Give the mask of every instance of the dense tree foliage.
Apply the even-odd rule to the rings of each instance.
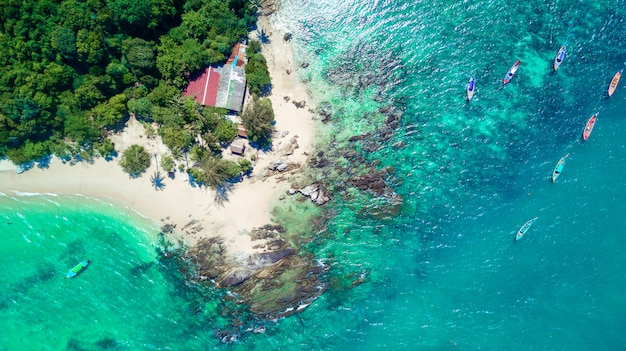
[[[151,155],[147,152],[143,146],[137,145],[132,145],[123,152],[120,162],[120,164],[123,170],[133,177],[135,177],[142,173],[150,166],[151,162]]]
[[[251,40],[246,51],[248,61],[245,67],[246,81],[249,91],[253,94],[258,96],[263,94],[263,92],[271,83],[269,72],[266,61],[261,52],[261,43],[257,40]]]
[[[250,0],[24,0],[3,2],[0,8],[0,89],[0,158],[7,157],[18,164],[39,159],[53,152],[60,154],[87,152],[83,155],[91,155],[95,146],[99,153],[111,154],[111,143],[106,138],[109,130],[117,127],[131,112],[143,119],[156,121],[159,126],[159,133],[174,153],[185,151],[198,142],[198,135],[214,135],[220,143],[232,135],[218,116],[224,112],[205,108],[179,97],[187,75],[208,64],[225,62],[234,44],[244,37],[255,20],[256,8]],[[252,81],[262,84],[253,74]]]
[[[244,162],[243,166],[233,161],[208,156],[201,159],[198,163],[198,168],[194,168],[190,169],[190,173],[194,178],[196,182],[201,183],[213,188],[220,187],[230,179],[241,176],[242,172],[248,170],[247,166]]]
[[[232,121],[225,119],[221,119],[214,130],[214,134],[217,139],[219,143],[226,144],[232,142],[237,135],[237,126]]]
[[[274,127],[274,113],[270,99],[264,98],[259,98],[255,97],[252,102],[245,107],[241,116],[243,124],[247,130],[249,139],[253,142],[258,144],[262,147],[269,146],[271,143],[271,137]]]
[[[160,164],[163,170],[167,171],[165,172],[170,172],[174,170],[174,168],[175,164],[173,159],[169,156],[167,155],[162,157]]]

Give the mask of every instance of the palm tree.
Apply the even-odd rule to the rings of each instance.
[[[136,177],[143,172],[149,167],[151,163],[151,159],[150,154],[146,151],[144,147],[136,144],[129,146],[129,148],[123,152],[120,164],[125,172],[129,173],[132,177]]]
[[[271,135],[274,129],[273,125],[274,121],[274,113],[270,99],[262,98],[261,99],[254,97],[252,104],[249,104],[244,110],[241,116],[243,123],[248,132],[248,137],[251,141],[260,145],[263,147],[271,145]]]
[[[217,188],[225,182],[227,178],[227,176],[224,169],[223,164],[220,160],[213,157],[206,157],[200,161],[200,168],[203,172],[203,183],[213,188]]]

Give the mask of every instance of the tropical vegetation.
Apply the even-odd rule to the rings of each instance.
[[[248,44],[246,54],[248,62],[245,66],[246,81],[250,92],[255,95],[263,95],[264,89],[271,84],[269,73],[266,61],[261,52],[261,42],[257,40],[251,40]]]
[[[121,128],[130,114],[147,123],[158,127],[153,132],[161,136],[175,158],[179,158],[193,147],[208,151],[196,154],[216,158],[219,148],[236,137],[236,127],[226,116],[227,110],[205,107],[180,94],[188,76],[207,65],[225,63],[234,44],[244,38],[256,20],[257,0],[25,0],[4,2],[0,9],[0,21],[3,25],[0,30],[0,59],[0,158],[7,158],[17,164],[39,160],[51,154],[77,158],[99,154],[105,157],[115,157],[114,145],[107,136]],[[252,42],[249,90],[258,95],[270,83],[267,68],[258,43]]]
[[[138,145],[134,144],[124,151],[120,161],[120,165],[124,171],[128,173],[131,177],[135,177],[144,172],[151,164],[151,155],[147,152],[143,146]]]
[[[271,143],[271,137],[274,127],[274,113],[271,101],[267,98],[261,98],[254,96],[253,101],[245,107],[242,113],[241,118],[245,128],[247,129],[248,137],[252,142],[257,144],[262,147],[268,147]]]

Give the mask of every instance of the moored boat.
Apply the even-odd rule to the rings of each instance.
[[[622,71],[621,70],[617,72],[612,79],[608,89],[608,96],[611,97],[614,93],[616,90],[618,84],[621,77],[621,73]]]
[[[563,168],[565,163],[565,159],[567,158],[569,154],[567,154],[561,158],[557,163],[553,171],[552,176],[552,182],[556,182],[556,180],[562,171]]]
[[[518,231],[516,235],[515,240],[516,241],[520,240],[527,232],[530,228],[534,222],[537,218],[538,217],[536,217],[527,221]]]
[[[67,273],[66,278],[72,278],[76,276],[86,269],[85,268],[89,265],[88,264],[91,262],[88,260],[86,260],[81,262],[74,267]]]
[[[505,85],[510,82],[510,81],[513,77],[518,69],[521,63],[519,60],[515,62],[508,71],[503,80],[503,84]]]
[[[468,83],[467,90],[467,97],[468,101],[470,101],[474,95],[475,91],[475,79],[473,75],[472,75]]]
[[[562,46],[559,50],[554,60],[553,67],[555,72],[558,69],[562,62],[565,56],[566,50],[566,46]]]
[[[596,122],[597,117],[598,113],[596,112],[597,113],[590,117],[586,124],[582,134],[583,140],[587,140],[589,137],[593,129]]]

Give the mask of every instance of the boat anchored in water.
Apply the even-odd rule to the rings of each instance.
[[[597,111],[587,122],[583,131],[582,138],[583,136],[583,141],[586,141],[589,137],[595,125],[598,113]]]
[[[567,154],[561,158],[556,165],[553,171],[552,176],[552,182],[556,182],[557,179],[560,174],[561,173],[565,163],[565,159],[567,158],[569,154]]]
[[[528,231],[534,222],[536,219],[537,221],[537,217],[536,217],[527,221],[518,231],[516,235],[515,240],[516,241],[520,240]]]
[[[85,260],[81,262],[74,267],[67,273],[66,278],[71,278],[75,277],[81,273],[83,271],[84,271],[90,262],[89,260]]]
[[[508,71],[503,80],[503,84],[505,85],[510,82],[510,81],[513,77],[518,69],[521,63],[519,60],[515,62]]]
[[[472,101],[471,100],[474,95],[475,91],[475,79],[473,75],[472,75],[468,83],[467,90],[467,97],[468,101]]]
[[[566,51],[566,46],[562,46],[559,50],[554,60],[553,67],[553,68],[555,72],[559,67],[563,61]]]
[[[608,96],[610,97],[613,95],[616,90],[618,84],[621,77],[621,73],[622,71],[621,70],[617,72],[612,79],[610,84],[608,88]]]

